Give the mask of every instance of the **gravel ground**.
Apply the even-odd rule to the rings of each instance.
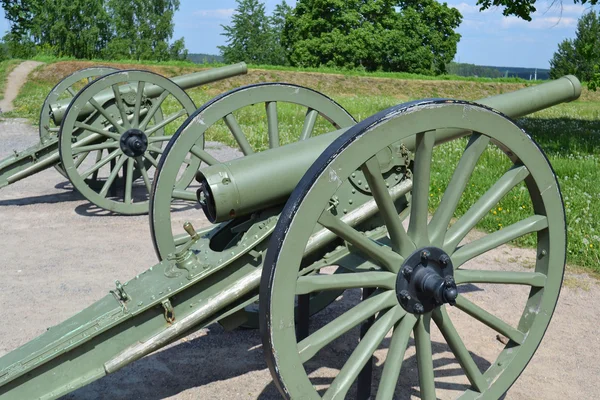
[[[146,216],[131,217],[107,215],[99,212],[71,188],[70,184],[52,168],[0,190],[0,234],[2,275],[0,289],[1,318],[0,331],[0,356],[35,337],[106,294],[116,279],[124,281],[156,263]],[[267,399],[279,397],[264,362],[258,332],[249,330],[226,332],[217,324],[199,332],[67,396],[72,399]],[[599,287],[595,280],[584,275],[568,275],[556,312],[546,336],[529,366],[507,395],[508,399],[600,399],[600,341],[598,333]],[[469,348],[480,367],[487,367],[502,346],[496,339],[496,335],[451,310],[463,338],[471,338]],[[459,367],[437,332],[432,332],[436,378],[444,383],[438,393],[440,398],[454,398],[464,386]],[[523,288],[511,287],[501,292],[497,289],[472,285],[470,296],[487,310],[510,320],[509,311],[522,308]],[[23,120],[0,121],[0,159],[9,155],[13,149],[22,149],[36,142],[37,131]],[[515,269],[522,269],[534,255],[532,251],[502,247],[478,260],[487,268],[494,268],[507,262]],[[401,399],[414,397],[418,380],[412,340],[404,366],[397,397]],[[315,321],[316,325],[331,312],[339,312],[355,294],[351,293]],[[326,379],[338,364],[335,354],[328,366],[312,372]],[[339,342],[340,353],[347,352],[350,343]],[[199,213],[195,223],[198,227],[207,223]],[[375,353],[380,361],[385,352],[384,347]],[[382,369],[378,360],[375,370]]]

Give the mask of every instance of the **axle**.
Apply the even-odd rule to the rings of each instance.
[[[327,146],[344,133],[344,129],[299,142],[254,154],[222,164],[218,164],[202,169],[197,176],[202,188],[198,193],[199,200],[208,219],[212,222],[220,222],[251,213],[264,207],[284,203],[308,169]],[[512,118],[516,118],[565,102],[575,100],[581,95],[581,86],[576,77],[569,75],[554,81],[512,92],[483,99],[476,102],[499,111]],[[469,134],[471,132],[455,129],[445,129],[436,131],[436,144],[440,144]],[[413,136],[402,143],[411,152],[415,147],[415,140]],[[335,171],[332,171],[332,180],[335,180]]]

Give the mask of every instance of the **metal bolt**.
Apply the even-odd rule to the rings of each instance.
[[[413,272],[413,267],[409,265],[407,265],[402,269],[402,273],[404,277],[408,279],[412,274]]]
[[[446,265],[450,262],[450,258],[446,255],[444,253],[441,257],[440,255],[439,261],[441,264],[445,266]]]
[[[423,314],[424,312],[424,308],[422,304],[418,303],[416,303],[413,307],[413,309],[414,313],[419,314]]]
[[[402,290],[400,293],[400,300],[404,302],[407,302],[411,300],[411,297],[408,291],[406,290]]]
[[[426,250],[423,250],[421,253],[421,258],[423,261],[427,261],[430,255],[430,252]]]
[[[452,276],[449,275],[445,277],[444,283],[445,287],[452,287],[456,286],[455,283],[455,281]]]

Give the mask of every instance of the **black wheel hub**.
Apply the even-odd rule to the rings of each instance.
[[[456,284],[453,277],[453,267],[450,257],[441,249],[434,247],[426,247],[416,251],[405,260],[398,275],[396,285],[396,292],[399,302],[405,310],[411,313],[420,314],[430,311],[443,304],[454,305],[458,294]]]
[[[134,129],[132,128],[123,133],[120,139],[120,147],[124,154],[128,156],[133,158],[138,157],[142,155],[146,152],[148,145],[148,140],[144,132],[138,129]]]

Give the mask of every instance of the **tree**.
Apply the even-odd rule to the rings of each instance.
[[[371,0],[299,0],[293,12],[286,20],[283,44],[288,52],[288,57],[292,65],[316,67],[321,66],[348,68],[363,68],[370,71],[381,69],[388,71],[403,71],[428,74],[445,73],[445,65],[453,59],[460,36],[455,30],[463,19],[458,11],[434,0],[417,1]]]
[[[553,79],[568,74],[574,74],[580,79],[586,81],[590,81],[596,72],[596,66],[600,64],[600,42],[598,39],[600,36],[600,18],[596,12],[590,11],[582,16],[578,22],[576,34],[576,38],[572,40],[567,39],[560,43],[557,50],[550,61],[551,69],[550,74]]]
[[[227,26],[221,25],[225,32],[221,35],[227,36],[227,45],[219,47],[225,62],[230,63],[244,61],[255,64],[269,64],[272,56],[271,51],[273,34],[269,24],[269,20],[265,13],[265,5],[257,0],[236,0],[237,6],[232,17],[231,25]]]
[[[55,0],[51,1],[39,0],[0,0],[11,27],[10,31],[4,38],[12,57],[31,57],[38,51],[45,51],[57,56],[70,56],[78,58],[126,58],[164,60],[171,58],[185,58],[187,54],[182,38],[171,45],[167,44],[173,35],[173,16],[179,5],[179,0]]]
[[[272,65],[288,65],[289,63],[286,56],[286,50],[283,46],[283,36],[286,20],[291,14],[294,9],[288,5],[285,0],[283,0],[281,4],[277,4],[269,20],[272,39],[271,61]]]
[[[171,59],[185,59],[187,55],[183,38],[176,41],[171,45],[167,44],[173,35],[174,30],[173,15],[179,8],[180,0],[108,0],[107,6],[110,17],[114,24],[113,38],[108,44],[105,54],[107,58],[118,58],[161,61]]]
[[[493,6],[497,6],[503,9],[503,15],[508,16],[513,15],[528,21],[531,21],[531,16],[536,10],[535,6],[536,0],[478,0],[476,4],[480,6],[480,12]],[[591,7],[597,4],[598,0],[574,0],[574,3],[589,4]],[[559,0],[559,3],[562,7],[562,1]],[[554,0],[553,2],[550,4],[554,4]]]

